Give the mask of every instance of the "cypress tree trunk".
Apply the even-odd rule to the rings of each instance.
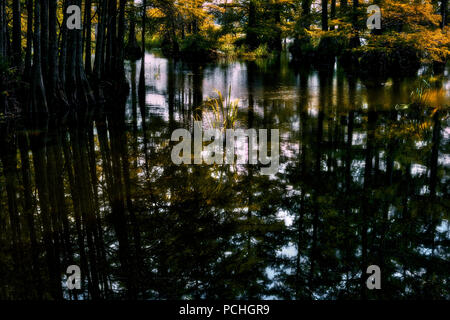
[[[0,4],[0,58],[2,58],[2,60],[6,58],[6,17],[5,2],[7,1],[1,1]]]
[[[247,29],[246,42],[250,49],[256,49],[258,46],[258,42],[256,30],[255,30],[257,22],[257,10],[255,0],[250,0],[249,4],[248,13],[248,20]]]
[[[118,26],[117,49],[117,59],[116,63],[117,73],[118,80],[122,80],[125,79],[124,66],[124,49],[125,43],[124,45],[125,29],[125,7],[127,0],[120,0],[119,5],[119,15]]]
[[[92,30],[91,25],[91,16],[92,4],[92,0],[86,0],[85,2],[85,6],[84,37],[85,67],[85,71],[88,76],[92,73],[91,52],[91,34]]]
[[[353,0],[352,22],[353,28],[357,33],[359,28],[357,24],[358,20],[358,13],[359,1],[357,0]],[[359,37],[360,36],[356,35],[355,36],[351,38],[349,43],[350,47],[351,48],[355,48],[361,46],[361,42]]]
[[[129,29],[128,42],[125,49],[125,56],[130,60],[138,60],[141,56],[141,49],[136,39],[136,10],[133,0],[131,3],[131,9],[129,20],[130,20]]]
[[[146,13],[147,9],[146,0],[143,0],[143,10],[142,15],[143,13],[142,22],[142,57],[144,60],[145,54],[145,41],[146,23]],[[142,69],[141,70],[142,72]]]
[[[102,2],[99,1],[99,9],[98,7],[99,13],[99,21],[97,25],[97,34],[95,54],[94,67],[94,74],[97,80],[101,79],[104,73],[104,59],[105,39],[106,27],[108,4],[107,0],[103,0]]]
[[[358,18],[357,13],[359,5],[359,1],[357,0],[353,0],[353,7],[352,20],[353,26],[356,30],[357,28],[357,20]]]
[[[13,60],[14,66],[20,68],[22,64],[22,55],[21,32],[21,17],[20,0],[13,0],[12,8],[13,12],[13,23],[12,42],[13,54],[14,52]]]
[[[51,106],[52,112],[56,112],[59,110],[55,110],[56,102],[65,104],[66,105],[68,104],[59,79],[58,60],[58,41],[56,25],[57,25],[57,1],[50,1],[49,10],[49,63],[48,88],[47,93],[48,97],[48,101],[51,102]],[[61,29],[66,29],[64,24]]]
[[[7,1],[1,1],[0,4],[0,63],[3,63],[2,64],[7,62],[6,45],[6,19],[5,2]],[[4,114],[6,113],[7,109],[7,103],[6,96],[2,94],[0,96],[0,112]],[[0,89],[3,93],[4,88],[4,84],[3,81],[0,81]]]
[[[41,41],[40,24],[39,20],[40,14],[40,1],[36,0],[35,6],[35,10],[34,35],[34,40],[33,44],[34,48],[33,57],[32,85],[31,94],[30,108],[31,113],[44,112],[48,112],[47,102],[46,97],[43,79],[41,64]]]
[[[142,15],[143,13],[142,22],[142,50],[141,67],[140,71],[138,89],[138,93],[140,101],[144,106],[145,104],[145,40],[146,18],[146,0],[143,0],[143,10]]]
[[[25,68],[24,72],[25,78],[29,80],[31,77],[31,68],[32,56],[33,34],[33,0],[27,0],[27,16],[28,14],[27,23],[26,49],[25,64]]]
[[[274,13],[274,19],[276,24],[275,29],[276,30],[275,34],[276,34],[274,39],[273,48],[278,51],[282,51],[282,41],[281,20],[281,14],[282,8],[280,4],[275,2],[273,7]]]
[[[82,34],[82,30],[77,30],[76,35],[76,62],[77,82],[77,86],[80,90],[78,94],[79,101],[85,106],[89,106],[95,102],[95,99],[86,75],[86,73],[83,64],[83,51]],[[79,0],[75,2],[81,9],[81,0]]]
[[[60,32],[61,43],[60,47],[59,58],[59,70],[60,80],[62,88],[65,88],[66,82],[66,66],[67,58],[68,32],[66,27],[63,27]],[[66,26],[67,22],[67,15],[66,13],[68,5],[68,0],[64,0],[63,7],[63,17],[62,26]]]
[[[87,79],[83,64],[83,53],[82,34],[82,30],[73,29],[75,30],[68,30],[68,35],[66,75],[66,91],[67,91],[69,100],[72,104],[85,107],[91,104],[95,101],[91,88]],[[76,5],[81,7],[81,0],[71,0],[68,5]]]
[[[322,22],[322,30],[324,31],[328,31],[328,0],[322,0],[321,4],[322,6],[321,20]]]
[[[110,0],[108,8],[108,15],[107,19],[108,23],[107,33],[108,31],[107,40],[106,59],[105,63],[107,76],[110,77],[114,74],[114,69],[116,65],[117,41],[117,0]]]
[[[5,18],[6,16],[4,30],[5,34],[6,48],[6,55],[7,57],[11,57],[13,56],[12,51],[11,42],[11,38],[9,25],[8,16],[6,12],[6,4],[4,8],[5,12]],[[11,63],[10,59],[8,59],[9,63]]]
[[[67,55],[66,68],[65,66],[66,72],[66,90],[69,100],[72,104],[77,102],[77,87],[76,68],[77,46],[76,44],[77,30],[67,30]],[[74,0],[67,0],[68,6],[76,4]],[[63,15],[67,16],[66,10]]]
[[[331,6],[330,19],[332,20],[336,18],[336,0],[332,0],[331,2]],[[330,28],[330,30],[334,30],[335,26],[333,24]]]
[[[302,0],[302,25],[305,29],[309,30],[311,23],[311,16],[310,18],[311,12],[312,0]]]
[[[45,86],[47,87],[50,81],[49,80],[49,25],[49,0],[40,0],[41,6],[41,13],[40,17],[41,21],[41,64],[44,81]]]
[[[442,0],[441,3],[441,16],[442,18],[441,27],[443,30],[447,23],[448,4],[448,0]]]

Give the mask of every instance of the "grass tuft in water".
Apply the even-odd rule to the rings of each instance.
[[[237,115],[239,103],[239,99],[231,100],[231,85],[228,90],[228,94],[225,98],[220,90],[215,90],[218,96],[217,98],[211,98],[206,101],[204,105],[211,116],[207,118],[210,123],[209,123],[212,128],[224,130],[229,129],[234,129],[236,126],[238,118]]]

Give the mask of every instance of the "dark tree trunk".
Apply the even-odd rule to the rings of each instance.
[[[73,104],[78,106],[85,107],[93,103],[95,99],[86,75],[83,64],[83,53],[82,34],[82,30],[68,30],[68,43],[66,75],[66,90],[68,94],[69,101]],[[81,8],[81,0],[73,0],[68,3],[80,6]]]
[[[247,44],[252,51],[258,47],[258,38],[256,30],[257,22],[257,9],[256,5],[255,0],[250,0],[249,4],[248,13],[248,20],[247,31],[246,40]]]
[[[78,101],[82,103],[83,106],[88,106],[94,103],[95,101],[94,95],[88,80],[86,74],[83,64],[83,51],[82,34],[82,30],[77,30],[76,35],[76,67],[77,87],[79,91],[78,94]],[[81,8],[81,0],[79,0],[75,3]]]
[[[147,148],[148,142],[147,132],[146,113],[146,98],[145,75],[145,40],[146,20],[146,16],[147,0],[143,0],[142,15],[142,53],[140,73],[139,77],[138,90],[138,100],[142,119],[143,141],[143,149],[145,160],[145,172],[147,177],[149,177],[149,165]]]
[[[125,7],[127,0],[119,0],[119,14],[118,25],[117,48],[117,57],[116,66],[117,80],[121,81],[125,79],[124,64],[124,50],[125,42],[124,44],[125,32]]]
[[[26,46],[25,67],[24,74],[26,79],[29,80],[31,79],[32,54],[33,38],[33,0],[27,0],[27,31]]]
[[[1,1],[0,4],[0,58],[2,58],[2,60],[6,59],[7,55],[6,48],[7,50],[6,39],[6,30],[7,32],[6,25],[6,8],[5,10],[6,1]]]
[[[36,0],[35,4],[35,8],[34,35],[34,40],[33,45],[34,49],[33,56],[33,64],[31,92],[31,113],[45,112],[46,113],[48,112],[47,101],[45,91],[43,78],[41,64],[41,38],[40,25],[39,18],[36,18],[41,16],[40,9],[40,1]]]
[[[448,0],[441,0],[441,8],[440,8],[442,20],[441,23],[441,28],[444,29],[444,28],[447,24],[448,17],[447,19],[448,11]]]
[[[275,37],[273,43],[273,48],[278,51],[282,51],[282,39],[281,20],[281,16],[282,8],[281,4],[277,3],[276,3],[273,8],[274,12],[274,19],[276,24],[275,29]]]
[[[357,15],[359,4],[359,0],[353,0],[353,5],[352,20],[353,26],[355,29],[359,29],[357,27],[358,13]]]
[[[44,83],[46,88],[46,90],[49,83],[49,42],[49,0],[39,0],[41,4],[41,13],[40,17],[41,23],[41,66],[44,79]]]
[[[332,0],[331,2],[331,6],[330,19],[333,20],[336,18],[336,0]],[[331,27],[330,25],[330,30],[334,30],[335,26],[333,24]]]
[[[354,31],[355,29],[356,34],[355,36],[351,38],[349,44],[350,48],[356,48],[362,45],[361,44],[360,38],[358,34],[359,27],[358,26],[358,13],[359,1],[357,0],[353,0],[352,20],[352,24]]]
[[[105,60],[106,70],[107,76],[109,77],[113,76],[116,64],[117,42],[117,0],[110,0],[108,8],[108,15],[107,22],[108,20],[107,35],[106,62]]]
[[[311,23],[311,12],[312,0],[302,0],[302,25],[305,29],[309,30]]]
[[[84,33],[84,39],[85,67],[85,71],[88,76],[92,73],[92,62],[91,64],[92,54],[91,41],[92,25],[91,20],[92,0],[85,0],[85,4]]]
[[[14,55],[13,60],[14,66],[20,68],[22,64],[22,60],[21,27],[21,13],[20,0],[13,0],[13,4],[12,8],[13,12],[13,21],[12,42],[12,46]]]
[[[132,8],[131,9],[129,20],[130,20],[129,26],[129,30],[128,41],[125,50],[125,54],[127,58],[128,59],[134,61],[134,60],[138,60],[141,56],[141,49],[138,43],[137,44],[136,33],[136,9],[134,5],[134,3],[131,3]],[[184,31],[184,26],[183,29]]]
[[[60,32],[61,43],[60,47],[59,58],[59,71],[61,84],[62,88],[65,88],[66,84],[66,69],[67,57],[68,35],[68,31],[66,27],[63,27]],[[67,12],[68,2],[70,0],[64,0],[63,7],[63,15],[62,26],[66,26],[67,22],[67,17],[66,10]]]
[[[104,73],[104,58],[106,26],[107,19],[108,5],[107,0],[98,0],[101,4],[97,10],[99,17],[99,21],[97,25],[97,34],[95,54],[94,67],[94,74],[97,80],[101,79]]]
[[[57,105],[63,104],[67,105],[67,102],[61,84],[59,77],[58,60],[58,48],[57,21],[57,1],[50,1],[49,8],[49,68],[47,97],[50,104],[50,111],[55,112],[59,112],[56,108]],[[64,25],[62,29],[66,29]]]
[[[328,0],[321,0],[321,4],[322,8],[321,14],[322,30],[324,31],[328,31]]]

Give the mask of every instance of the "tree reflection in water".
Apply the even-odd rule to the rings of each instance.
[[[288,65],[284,56],[274,61],[188,66],[149,55],[145,92],[137,93],[136,63],[129,65],[130,94],[125,100],[115,99],[91,113],[64,120],[44,119],[30,123],[25,120],[0,122],[0,299],[177,299],[181,298],[238,299],[278,298],[289,299],[353,299],[448,298],[450,277],[449,258],[449,132],[448,109],[398,105],[410,101],[409,93],[417,86],[417,80],[393,79],[383,87],[376,87],[347,76],[340,70],[298,70]],[[275,128],[281,131],[281,168],[276,176],[261,176],[259,165],[217,166],[171,164],[171,132],[179,127],[191,129],[195,116],[204,116],[201,104],[216,88],[224,92],[231,83],[233,98],[240,98],[239,125],[244,128]],[[80,265],[82,272],[82,290],[69,292],[65,285],[65,269],[72,264]],[[379,265],[382,271],[382,290],[368,291],[365,285],[367,266]],[[449,84],[442,79],[441,84],[444,91]]]

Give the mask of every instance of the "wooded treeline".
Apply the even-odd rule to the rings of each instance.
[[[24,83],[16,93],[27,95],[19,97],[20,107],[27,113],[65,113],[68,106],[76,108],[93,104],[104,99],[102,89],[107,82],[122,84],[125,78],[124,69],[124,56],[126,25],[125,10],[128,5],[133,10],[133,1],[120,0],[89,0],[85,1],[77,0],[51,1],[47,0],[11,1],[2,1],[0,9],[0,23],[2,30],[0,38],[0,60],[2,64],[2,86],[5,91],[6,81]],[[73,12],[67,13],[67,8],[73,4],[83,9],[82,29],[67,29],[67,19]],[[7,100],[3,97],[5,104],[0,111],[5,113],[8,107]],[[95,31],[92,21],[95,21]]]
[[[136,2],[131,0],[4,0],[0,5],[0,71],[1,113],[13,113],[21,109],[27,113],[65,112],[68,105],[76,108],[104,100],[104,89],[109,87],[110,92],[122,92],[120,86],[124,81],[124,56],[139,58],[147,45],[158,45],[166,55],[202,61],[213,56],[240,56],[263,57],[282,49],[284,39],[294,40],[289,46],[294,60],[304,63],[333,64],[336,57],[350,69],[367,77],[384,77],[392,73],[414,74],[423,61],[433,64],[442,71],[450,53],[450,35],[448,29],[448,0],[399,1],[385,0],[373,1],[382,8],[382,29],[371,32],[366,26],[368,2],[357,0],[352,1],[322,0],[236,0],[232,1],[150,0]],[[68,16],[66,8],[77,4],[82,10],[82,30],[71,30],[65,27]],[[140,30],[142,43],[138,45],[135,34]],[[151,35],[146,39],[144,29]]]

